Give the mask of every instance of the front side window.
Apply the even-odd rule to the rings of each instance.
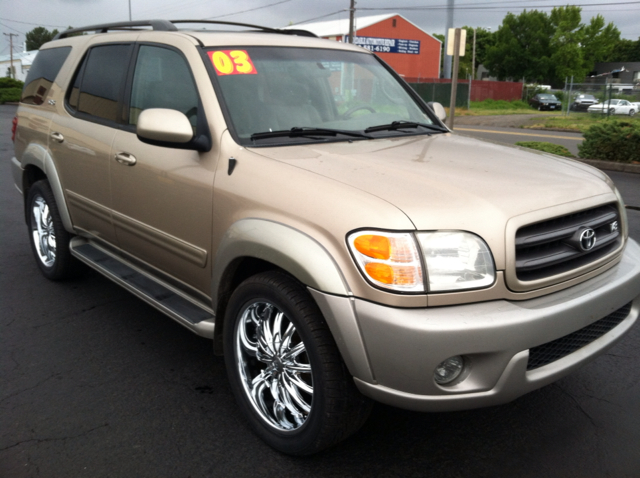
[[[54,81],[71,50],[71,47],[58,47],[39,51],[28,73],[22,93],[21,98],[22,103],[39,105],[43,103],[50,89],[51,85]]]
[[[139,50],[134,74],[129,111],[129,124],[136,125],[140,112],[149,108],[165,108],[177,110],[185,114],[190,121],[195,131],[199,104],[197,90],[188,65],[183,56],[174,50],[154,46],[142,45]]]
[[[227,110],[226,115],[239,142],[246,145],[259,145],[342,140],[411,134],[430,134],[444,130],[373,55],[339,50],[266,47],[210,48],[205,58]],[[291,132],[286,135],[277,132]]]
[[[70,107],[80,113],[84,113],[103,120],[117,122],[119,109],[120,99],[126,76],[132,45],[120,44],[96,46],[91,49],[77,72],[71,89],[67,98],[67,102]]]

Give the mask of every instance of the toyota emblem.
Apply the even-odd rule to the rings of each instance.
[[[588,251],[592,249],[595,245],[596,241],[596,235],[594,230],[590,228],[587,228],[582,231],[580,235],[579,242],[580,246],[583,251]]]

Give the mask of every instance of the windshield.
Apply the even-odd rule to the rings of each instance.
[[[557,98],[552,94],[543,94],[539,95],[540,99],[551,100],[556,100],[557,102]]]
[[[391,73],[370,54],[336,50],[272,47],[244,47],[234,50],[226,48],[207,50],[207,58],[215,75],[214,82],[226,108],[227,121],[237,140],[244,145],[299,144],[305,142],[322,142],[404,135],[429,134],[446,131],[422,109]]]

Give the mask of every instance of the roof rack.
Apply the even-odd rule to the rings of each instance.
[[[54,40],[66,38],[74,34],[93,31],[96,33],[106,33],[111,30],[136,29],[134,27],[151,26],[153,30],[160,31],[178,31],[177,27],[167,20],[147,20],[143,21],[135,21],[101,24],[78,28],[68,29],[57,34],[53,39]]]
[[[280,29],[250,24],[234,22],[211,20],[171,20],[171,24],[182,23],[214,24],[222,25],[239,26],[251,28],[259,30],[263,32],[301,36],[316,37],[318,36],[309,31],[300,29]]]
[[[66,38],[75,34],[87,32],[106,33],[111,30],[135,30],[139,27],[151,27],[155,31],[179,31],[175,24],[182,23],[213,24],[247,27],[267,33],[274,33],[300,36],[317,37],[315,34],[306,30],[294,29],[288,29],[286,30],[243,23],[209,20],[145,20],[143,21],[135,21],[101,24],[84,27],[69,29],[59,33],[52,39],[54,40]]]

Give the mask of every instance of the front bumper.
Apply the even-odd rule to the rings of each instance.
[[[378,401],[402,408],[421,411],[439,411],[467,409],[504,403],[561,378],[602,353],[620,339],[637,320],[640,309],[640,245],[629,239],[620,263],[599,276],[565,290],[525,301],[509,301],[503,300],[455,306],[420,309],[401,309],[384,306],[357,299],[332,296],[312,291],[333,332],[339,347],[360,391]],[[579,330],[607,316],[632,301],[630,312],[620,324],[587,345],[557,360],[534,370],[526,370],[530,348],[550,342]],[[433,379],[434,370],[440,362],[454,355],[463,355],[465,359],[463,378],[450,386],[439,386]]]

